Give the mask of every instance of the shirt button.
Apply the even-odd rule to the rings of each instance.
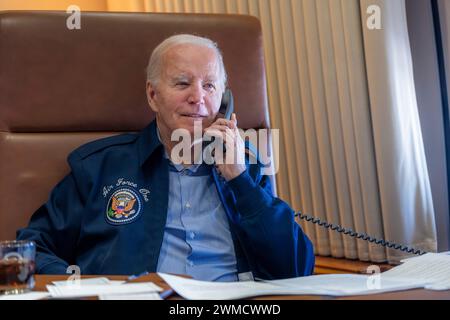
[[[189,235],[190,239],[194,239],[195,237],[195,233],[191,231],[190,233],[189,231]]]
[[[191,267],[195,266],[194,265],[193,261],[189,260],[187,261],[189,266]]]
[[[190,208],[191,206],[191,205],[188,201],[185,206],[186,208]]]

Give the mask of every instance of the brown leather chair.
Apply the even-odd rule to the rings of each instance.
[[[65,159],[69,152],[83,143],[120,132],[137,131],[146,126],[154,117],[147,103],[145,92],[145,70],[149,56],[155,46],[168,36],[179,33],[191,33],[205,36],[217,41],[222,50],[229,78],[229,85],[235,97],[235,108],[241,128],[268,128],[268,115],[261,28],[258,19],[249,16],[227,15],[124,13],[85,12],[81,14],[81,30],[69,30],[66,26],[67,12],[45,12],[5,11],[0,14],[0,239],[14,239],[16,230],[27,225],[30,215],[46,200],[52,187],[70,171]]]

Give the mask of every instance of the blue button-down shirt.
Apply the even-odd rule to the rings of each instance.
[[[237,270],[234,246],[225,210],[219,197],[211,173],[212,167],[207,164],[195,165],[185,168],[181,165],[176,165],[169,163],[169,196],[167,218],[164,236],[157,267],[158,272],[182,274],[187,274],[198,280],[217,281],[237,281]]]

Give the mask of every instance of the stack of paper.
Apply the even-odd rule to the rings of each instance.
[[[378,281],[373,281],[373,276],[345,274],[339,274],[319,275],[271,281],[249,281],[222,283],[193,280],[162,273],[159,273],[160,277],[164,279],[178,294],[187,299],[203,299],[214,300],[239,299],[249,297],[265,295],[321,295],[342,296],[379,293],[383,292],[403,290],[422,287],[424,283],[393,279],[389,278]]]
[[[450,289],[450,255],[446,254],[432,253],[428,253],[421,256],[405,259],[402,264],[386,272],[382,273],[382,277],[388,279],[403,279],[407,281],[419,281],[423,282],[426,289],[435,290],[446,290]]]
[[[158,293],[141,293],[137,294],[113,294],[99,295],[99,299],[102,300],[162,300],[162,299]]]
[[[108,278],[104,277],[97,277],[95,278],[80,279],[74,280],[55,281],[51,282],[56,286],[63,286],[84,285],[99,285],[110,284],[108,285],[117,284],[122,284],[126,282],[127,281],[119,280],[121,281],[113,280],[109,280]]]
[[[41,292],[36,291],[32,292],[29,292],[21,294],[1,295],[0,296],[0,300],[39,300],[44,299],[50,296],[51,295],[47,292]]]
[[[47,288],[52,298],[74,298],[96,296],[106,299],[128,299],[139,296],[140,299],[156,298],[157,293],[163,291],[162,289],[151,282],[133,283],[127,283],[112,281],[105,278],[96,278],[92,279],[85,279],[77,281],[70,281],[54,282],[54,285],[48,285]]]

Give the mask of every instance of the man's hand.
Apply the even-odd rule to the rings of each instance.
[[[245,161],[245,145],[239,133],[237,125],[236,114],[233,113],[230,121],[222,118],[217,119],[211,126],[205,129],[205,134],[215,137],[225,143],[226,152],[223,156],[223,163],[216,162],[216,167],[224,178],[228,181],[233,179],[246,170]],[[217,160],[217,155],[214,156]]]

